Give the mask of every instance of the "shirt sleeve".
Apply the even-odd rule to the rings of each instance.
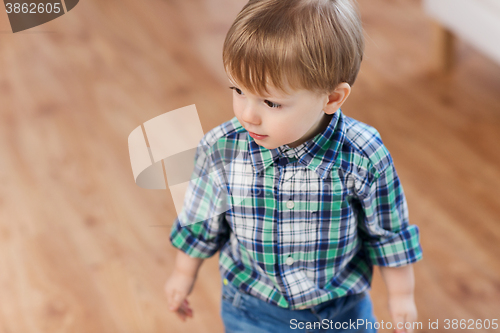
[[[361,220],[358,226],[361,233],[361,237],[369,258],[374,265],[396,267],[410,264],[422,259],[422,250],[419,241],[419,230],[417,226],[409,224],[407,204],[403,189],[389,154],[387,158],[389,162],[386,168],[382,172],[377,172],[364,195],[360,199],[362,209]]]
[[[211,149],[200,141],[195,154],[195,164],[191,179],[184,199],[182,211],[174,221],[170,235],[170,240],[173,246],[193,257],[206,258],[213,256],[229,238],[229,228],[225,216],[225,211],[227,211],[227,205],[225,192],[220,184],[219,178],[222,170],[214,165],[212,156],[209,153]]]

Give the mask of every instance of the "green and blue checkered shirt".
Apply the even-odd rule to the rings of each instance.
[[[183,209],[173,224],[170,237],[173,246],[193,257],[208,258],[220,250],[219,264],[221,276],[244,292],[277,306],[292,309],[307,308],[338,297],[362,292],[370,287],[374,265],[396,267],[416,262],[422,258],[418,226],[409,224],[406,199],[390,154],[375,128],[344,115],[339,109],[332,117],[328,127],[312,139],[294,148],[284,145],[274,149],[267,149],[258,145],[248,134],[235,117],[208,132],[199,143],[195,156],[195,166],[184,201]]]

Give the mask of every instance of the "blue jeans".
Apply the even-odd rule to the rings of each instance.
[[[373,313],[372,303],[369,294],[365,292],[355,295],[351,295],[334,299],[307,309],[299,310],[294,310],[278,307],[238,290],[230,281],[227,285],[222,284],[221,316],[225,327],[225,333],[272,333],[295,332],[315,333],[322,332],[335,332],[350,333],[359,332],[376,333],[375,325],[376,319]]]

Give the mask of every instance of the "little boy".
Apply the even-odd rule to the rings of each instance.
[[[174,270],[165,287],[170,307],[184,320],[193,315],[186,298],[191,291],[201,262],[220,250],[219,264],[222,281],[222,301],[221,314],[226,332],[376,332],[381,325],[376,322],[368,292],[372,279],[373,265],[378,265],[387,288],[391,322],[383,326],[398,332],[414,332],[408,325],[417,320],[412,264],[422,258],[418,227],[409,224],[406,200],[390,154],[375,129],[344,115],[340,108],[349,95],[359,70],[364,47],[362,26],[353,0],[250,0],[241,11],[227,34],[223,51],[223,62],[231,84],[235,117],[207,133],[199,144],[195,157],[195,169],[185,198],[183,211],[175,221],[170,236],[171,243],[178,249]]]

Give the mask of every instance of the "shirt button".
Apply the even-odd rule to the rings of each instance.
[[[287,208],[291,209],[294,208],[294,202],[292,201],[288,201],[286,205],[287,207]]]
[[[285,262],[287,266],[288,265],[289,266],[293,264],[294,262],[294,260],[291,256],[287,258]]]

